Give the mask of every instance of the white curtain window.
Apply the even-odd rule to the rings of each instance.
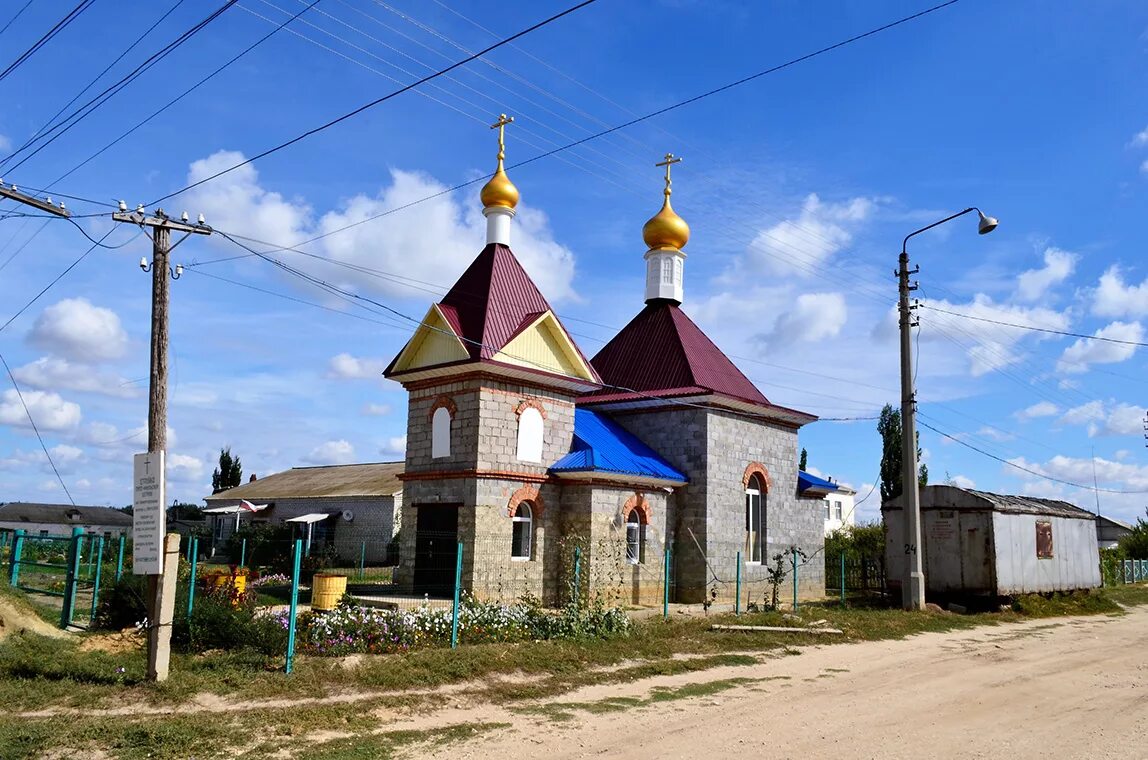
[[[631,510],[626,522],[626,557],[628,564],[639,565],[643,559],[644,533],[645,526],[642,522],[637,510]]]
[[[519,560],[531,560],[532,540],[532,511],[528,503],[524,503],[518,505],[512,519],[512,559]]]
[[[747,537],[746,560],[755,563],[760,563],[764,562],[766,538],[765,531],[765,522],[766,512],[764,496],[765,491],[761,484],[759,479],[755,476],[745,490],[746,510],[746,525]]]
[[[432,449],[431,456],[435,459],[449,457],[450,453],[451,413],[446,407],[439,407],[434,412],[432,418]]]
[[[823,502],[825,509],[825,519],[832,519],[831,505],[829,499],[824,499]]]
[[[540,411],[532,407],[527,407],[520,412],[519,419],[517,450],[517,459],[521,461],[538,463],[542,462],[543,436],[543,419]]]
[[[834,501],[835,509],[835,514],[836,520],[841,521],[843,518],[843,506],[842,501],[838,500]]]

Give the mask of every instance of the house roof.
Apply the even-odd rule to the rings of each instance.
[[[1129,532],[1133,530],[1133,526],[1129,524],[1106,515],[1099,515],[1097,518],[1099,522],[1107,523]]]
[[[585,408],[576,408],[572,450],[549,469],[554,474],[585,473],[631,476],[684,483],[689,479],[634,435],[604,414]]]
[[[811,490],[817,493],[824,493],[837,492],[839,489],[838,485],[829,480],[818,477],[804,471],[798,471],[798,493],[801,494]]]
[[[0,521],[12,522],[70,524],[95,524],[111,526],[132,526],[133,519],[131,515],[110,507],[90,506],[74,506],[70,504],[51,504],[12,502],[0,506]]]
[[[732,362],[675,303],[663,300],[652,301],[590,360],[606,385],[617,386],[586,394],[581,400],[592,402],[608,397],[612,401],[625,397],[642,398],[654,394],[661,396],[677,396],[716,393],[767,408],[771,403]]]
[[[205,498],[208,503],[226,500],[246,499],[250,501],[295,498],[348,497],[355,496],[390,496],[402,490],[402,484],[398,477],[404,469],[405,462],[389,462],[292,468],[212,495]]]
[[[1009,495],[945,485],[930,485],[920,489],[920,503],[922,509],[989,510],[1009,514],[1030,514],[1081,519],[1096,519],[1094,514],[1068,502],[1023,495]],[[903,508],[902,495],[882,505],[882,510]]]

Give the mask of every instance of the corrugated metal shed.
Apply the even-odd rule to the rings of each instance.
[[[131,515],[109,507],[89,506],[76,506],[69,504],[51,504],[12,502],[0,506],[0,522],[42,523],[47,524],[96,524],[110,526],[132,526],[133,519]]]
[[[399,478],[405,467],[405,462],[391,462],[294,468],[250,482],[204,498],[209,504],[214,501],[244,499],[251,501],[281,499],[339,497],[390,496],[402,490],[402,483]]]
[[[653,300],[591,360],[605,384],[640,392],[631,396],[641,399],[642,393],[672,396],[716,393],[761,406],[770,406],[770,402],[732,362],[674,302]],[[626,394],[614,387],[584,395],[585,402],[592,402],[606,396],[615,401]]]
[[[576,408],[575,413],[575,424],[572,451],[549,468],[552,473],[609,473],[685,483],[688,478],[635,436],[605,415],[583,408]]]

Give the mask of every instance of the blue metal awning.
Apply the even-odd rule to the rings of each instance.
[[[837,484],[803,471],[798,471],[798,493],[803,494],[807,491],[813,491],[813,493],[827,493],[836,492],[838,488]]]
[[[605,415],[588,409],[576,408],[573,443],[571,452],[554,464],[549,470],[556,475],[575,473],[622,475],[681,483],[687,482],[688,478],[630,432]]]

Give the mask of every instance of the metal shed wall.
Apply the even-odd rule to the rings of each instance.
[[[995,512],[992,519],[995,542],[995,564],[997,580],[997,593],[1001,595],[1068,590],[1099,587],[1101,582],[1095,523],[1091,517],[1084,519]],[[1038,521],[1052,523],[1053,554],[1052,558],[1037,558],[1036,525]]]

